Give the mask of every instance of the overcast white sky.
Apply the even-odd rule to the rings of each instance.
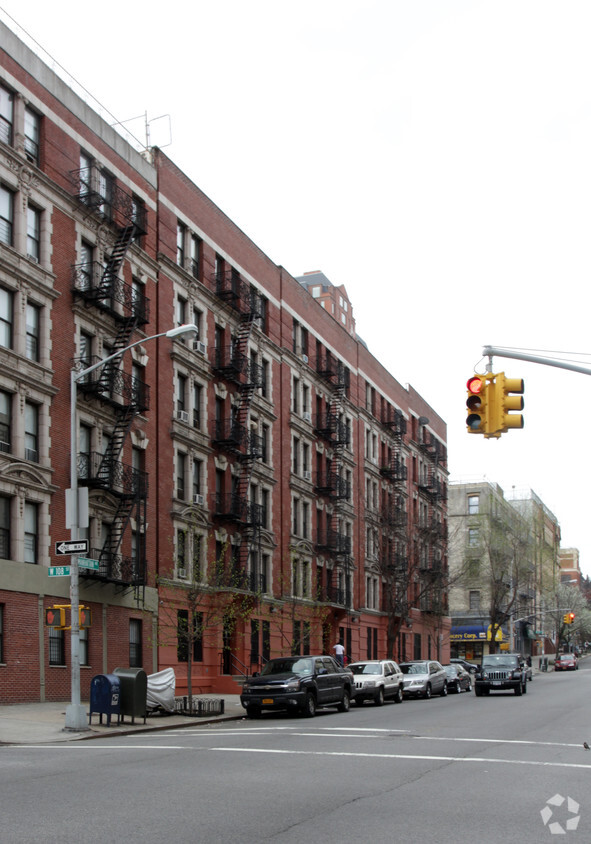
[[[201,0],[140,4],[109,0],[86,5],[67,0],[0,0],[0,17],[13,28],[12,17],[117,119],[170,115],[172,143],[165,151],[273,260],[295,275],[321,269],[335,285],[344,284],[353,304],[359,334],[400,383],[411,383],[447,422],[450,478],[498,481],[509,498],[513,490],[533,489],[560,521],[564,546],[579,547],[583,572],[591,574],[591,431],[591,383],[588,376],[495,357],[495,370],[526,379],[525,428],[492,441],[465,433],[465,384],[475,369],[482,371],[481,352],[484,344],[589,354],[591,190],[591,4],[586,0],[490,0]],[[164,146],[168,140],[168,120],[150,123],[151,142]],[[127,125],[144,139],[143,119]]]

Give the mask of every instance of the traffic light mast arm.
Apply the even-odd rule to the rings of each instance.
[[[482,352],[483,356],[493,357],[493,356],[509,358],[556,367],[581,373],[591,375],[591,368],[565,362],[558,359],[525,354],[502,347],[484,346]]]

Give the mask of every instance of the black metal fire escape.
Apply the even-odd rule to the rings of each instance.
[[[230,419],[215,421],[213,437],[214,444],[231,454],[239,464],[239,473],[234,478],[232,491],[229,496],[225,496],[225,502],[216,501],[215,510],[217,516],[225,520],[232,520],[238,525],[239,543],[234,548],[234,561],[233,582],[252,590],[254,585],[248,577],[248,560],[252,550],[260,547],[262,519],[262,507],[249,499],[250,485],[255,462],[262,457],[263,449],[262,437],[249,429],[250,411],[255,390],[262,385],[262,367],[249,356],[249,343],[254,325],[263,315],[261,295],[252,287],[241,279],[236,270],[224,272],[217,272],[213,278],[216,294],[237,312],[239,320],[238,329],[230,346],[216,350],[215,371],[223,379],[233,382],[237,387],[239,399]]]
[[[78,455],[79,483],[110,492],[117,502],[108,537],[102,548],[98,549],[99,571],[90,575],[124,586],[140,587],[145,584],[146,568],[143,526],[146,520],[147,478],[144,472],[123,464],[121,460],[126,440],[135,417],[149,408],[147,384],[121,371],[122,356],[118,356],[93,372],[78,385],[80,392],[89,397],[94,397],[111,406],[115,418],[112,432],[103,454]],[[72,293],[88,305],[97,308],[113,318],[116,328],[115,339],[110,349],[110,355],[124,350],[130,343],[133,332],[149,321],[148,301],[139,291],[123,281],[119,275],[128,250],[136,237],[145,233],[145,217],[134,203],[131,195],[115,184],[109,184],[108,194],[100,192],[100,181],[91,168],[70,173],[77,198],[82,204],[116,231],[117,236],[112,249],[102,265],[97,262],[81,264],[73,268]],[[123,538],[133,516],[135,516],[137,543],[133,559],[121,553]],[[76,365],[83,370],[99,360],[78,360]]]
[[[408,472],[405,460],[405,449],[404,440],[407,430],[407,421],[400,410],[389,407],[387,416],[381,420],[389,434],[385,460],[380,467],[380,475],[389,482],[389,490],[382,500],[380,523],[380,556],[382,567],[394,592],[388,598],[397,612],[405,613],[406,603],[405,599],[408,589],[408,539],[407,484]]]
[[[343,452],[349,440],[349,431],[342,418],[344,403],[348,388],[349,370],[327,351],[316,362],[317,373],[322,377],[330,391],[330,399],[327,412],[316,418],[315,429],[332,447],[332,458],[330,470],[318,474],[315,487],[318,493],[328,497],[333,503],[332,515],[325,531],[320,530],[316,546],[318,551],[330,554],[335,560],[335,571],[341,570],[345,575],[346,588],[340,591],[332,586],[328,586],[329,600],[332,595],[337,603],[350,607],[352,603],[352,596],[349,592],[349,578],[352,562],[350,537],[339,532],[337,528],[344,523],[345,509],[344,505],[351,495],[347,483],[343,476]]]
[[[418,526],[418,536],[420,545],[428,550],[422,554],[420,572],[425,591],[421,609],[437,613],[443,611],[443,555],[445,543],[443,515],[443,505],[447,497],[446,485],[441,474],[445,472],[447,456],[445,445],[423,426],[419,432],[419,448],[427,461],[418,483],[419,492],[425,503],[425,518]]]

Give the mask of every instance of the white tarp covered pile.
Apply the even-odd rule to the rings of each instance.
[[[153,674],[147,676],[147,709],[161,708],[169,712],[174,712],[175,704],[175,676],[173,668],[168,668]]]

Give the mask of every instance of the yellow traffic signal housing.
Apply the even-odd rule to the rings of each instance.
[[[487,382],[487,376],[477,374],[468,379],[467,384],[467,393],[466,405],[468,412],[466,420],[467,429],[468,433],[486,434],[488,429]]]
[[[507,378],[504,373],[500,373],[495,376],[495,393],[497,400],[497,406],[496,410],[499,426],[498,430],[503,433],[508,431],[511,428],[516,429],[520,429],[524,427],[523,415],[512,413],[510,411],[523,410],[524,406],[523,391],[524,393],[524,383],[523,379],[515,378]]]
[[[575,613],[573,612],[568,612],[570,613],[566,613],[563,617],[563,623],[566,624],[572,624],[575,618]]]
[[[512,428],[524,428],[523,415],[512,412],[524,408],[523,394],[524,390],[524,379],[507,378],[503,372],[495,374],[476,375],[467,381],[468,397],[466,403],[469,413],[466,421],[468,433],[481,433],[487,438],[493,437],[497,438]]]
[[[79,628],[81,629],[88,628],[92,626],[92,614],[90,608],[81,606],[79,608]]]
[[[52,627],[58,629],[66,629],[65,608],[63,607],[51,607],[45,609],[45,626]]]

